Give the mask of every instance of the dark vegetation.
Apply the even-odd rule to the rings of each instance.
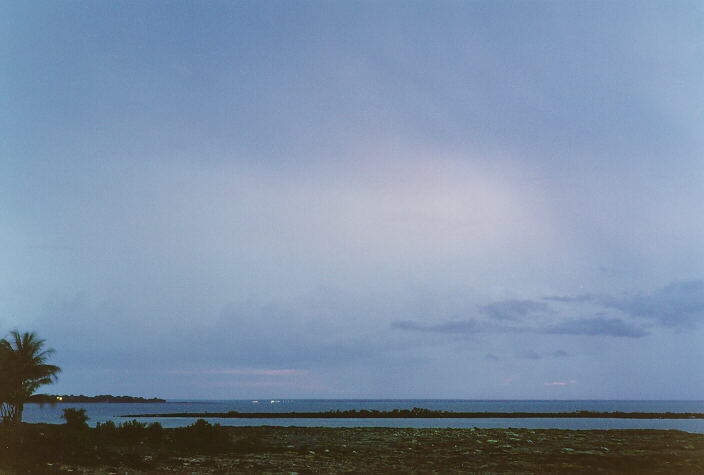
[[[83,408],[79,409],[70,408],[64,409],[62,417],[65,420],[68,427],[73,429],[87,427],[88,415],[87,417],[86,412]]]
[[[88,427],[81,409],[65,413],[65,425],[19,424],[13,434],[0,430],[0,473],[219,473],[580,473],[704,473],[704,435],[675,431],[649,430],[591,430],[463,429],[274,427],[222,427],[200,420],[186,428],[164,429],[158,423],[148,424],[131,421],[116,425],[110,422]]]
[[[81,395],[48,395],[47,397],[55,400],[59,403],[165,403],[165,399],[155,398],[149,398],[129,396],[124,395],[120,396],[106,395],[89,396]]]
[[[36,402],[43,403],[47,401],[47,396],[34,394],[39,387],[56,381],[57,375],[61,370],[58,366],[47,364],[47,360],[54,353],[53,349],[44,349],[44,340],[40,339],[33,333],[26,333],[22,334],[17,331],[12,331],[9,338],[0,339],[0,415],[4,426],[21,424],[24,405],[29,402]]]
[[[582,411],[553,413],[545,412],[461,412],[443,411],[420,408],[412,409],[395,409],[391,411],[365,410],[355,410],[315,412],[254,412],[242,413],[235,411],[230,411],[226,413],[183,413],[149,414],[126,415],[121,417],[198,417],[221,418],[609,418],[632,419],[704,419],[704,413],[674,413],[670,412],[660,413],[636,412],[604,412]]]
[[[231,433],[217,424],[213,425],[201,419],[187,427],[164,429],[158,422],[147,424],[132,420],[117,425],[110,421],[96,424],[94,428],[89,427],[84,409],[64,409],[63,417],[66,423],[62,425],[44,424],[21,424],[14,426],[0,425],[0,473],[3,469],[29,473],[41,472],[57,463],[82,466],[125,466],[137,469],[148,469],[171,457],[195,454],[218,454],[240,450],[244,448],[250,450],[258,446],[257,440],[246,440],[234,441]]]

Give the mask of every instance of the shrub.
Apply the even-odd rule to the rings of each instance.
[[[134,419],[132,420],[121,424],[117,427],[117,431],[121,434],[121,436],[125,439],[130,442],[136,442],[144,439],[146,435],[146,423],[141,423]]]
[[[100,433],[113,433],[117,430],[115,423],[111,420],[109,420],[101,424],[100,422],[96,422],[96,430]]]
[[[164,431],[162,425],[158,422],[153,422],[147,426],[146,433],[147,431],[147,438],[150,442],[155,443],[159,443],[163,440]]]
[[[68,408],[63,410],[62,418],[66,421],[66,425],[72,428],[88,428],[87,420],[89,419],[84,408],[77,409],[73,408]]]
[[[212,425],[203,419],[199,419],[193,424],[187,427],[177,428],[173,430],[171,442],[176,448],[211,453],[221,452],[229,449],[233,446],[230,434],[218,424]]]

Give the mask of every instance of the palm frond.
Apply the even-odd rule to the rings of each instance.
[[[32,332],[21,333],[16,330],[11,332],[9,338],[0,340],[0,418],[16,423],[21,420],[23,404],[35,399],[40,403],[42,398],[34,394],[40,386],[53,383],[58,379],[57,375],[61,370],[58,366],[45,363],[54,352],[54,349],[43,349],[45,341]]]

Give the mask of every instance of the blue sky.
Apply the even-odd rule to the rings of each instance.
[[[113,393],[185,398],[314,397],[571,398],[700,399],[704,388],[704,219],[704,8],[695,2],[5,2],[0,8],[0,330],[36,330],[54,349],[63,373],[53,392]]]

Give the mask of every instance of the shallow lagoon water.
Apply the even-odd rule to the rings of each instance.
[[[658,401],[516,400],[424,400],[412,399],[390,400],[274,400],[259,400],[197,401],[169,401],[162,403],[60,403],[53,406],[32,404],[25,405],[23,421],[62,424],[61,416],[64,408],[85,408],[91,426],[98,422],[111,420],[117,424],[131,419],[120,417],[127,414],[190,412],[209,412],[216,413],[232,411],[247,412],[315,412],[333,410],[364,409],[389,411],[395,409],[410,409],[420,407],[434,410],[478,412],[569,412],[581,410],[607,412],[617,411],[634,412],[704,412],[704,401]],[[260,426],[355,427],[488,428],[571,429],[576,430],[599,429],[646,429],[681,430],[694,433],[704,433],[704,419],[665,419],[565,418],[490,418],[468,419],[445,418],[355,419],[288,418],[280,419],[260,418],[242,419],[206,418],[209,422],[227,426]],[[134,418],[141,422],[159,422],[165,427],[178,427],[192,424],[196,418],[158,418]]]

